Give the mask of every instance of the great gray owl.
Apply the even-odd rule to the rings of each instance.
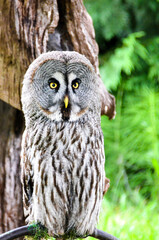
[[[59,52],[55,51],[42,54],[29,66],[24,78],[22,92],[22,104],[25,117],[26,127],[23,135],[21,159],[24,211],[28,223],[35,222],[39,222],[47,228],[50,235],[62,238],[70,238],[83,237],[93,232],[97,223],[105,186],[105,173],[104,169],[105,159],[103,137],[100,124],[101,118],[101,103],[98,88],[98,78],[91,63],[82,55],[75,52]]]

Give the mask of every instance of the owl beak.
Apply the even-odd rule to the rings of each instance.
[[[69,99],[67,95],[66,95],[64,99],[65,108],[69,107],[68,106]]]

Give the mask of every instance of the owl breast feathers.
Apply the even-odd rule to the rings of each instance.
[[[95,227],[97,223],[105,185],[105,179],[104,164],[105,162],[103,136],[100,125],[101,103],[98,88],[98,78],[90,62],[83,56],[75,52],[59,52],[56,51],[43,54],[34,61],[29,67],[25,75],[22,92],[22,103],[26,126],[23,136],[21,157],[22,175],[23,194],[24,212],[28,223],[35,222],[39,222],[45,226],[51,236],[63,238],[72,238],[83,237],[94,232]]]

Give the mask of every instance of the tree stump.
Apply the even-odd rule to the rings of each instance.
[[[24,224],[22,205],[20,177],[20,158],[21,138],[23,130],[24,122],[23,116],[21,111],[21,104],[20,100],[22,81],[26,70],[31,62],[42,53],[54,50],[64,51],[66,50],[73,51],[73,50],[85,55],[90,61],[99,75],[98,60],[98,47],[95,39],[95,35],[91,17],[87,13],[82,0],[5,0],[7,1],[0,0],[0,99],[4,101],[0,101],[0,141],[1,145],[0,154],[0,232],[4,232]],[[102,81],[99,76],[99,89],[101,93],[102,109],[102,114],[107,115],[111,120],[115,115],[115,106],[114,97],[107,92]]]

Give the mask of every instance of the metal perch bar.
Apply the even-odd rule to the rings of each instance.
[[[37,230],[37,229],[41,228],[41,229],[45,227],[40,226],[40,224],[33,225],[28,225],[17,228],[7,232],[0,235],[0,240],[12,240],[17,238],[20,237],[28,235],[35,235]],[[112,235],[100,230],[96,229],[95,228],[95,232],[91,235],[89,235],[89,236],[102,240],[120,240],[117,238]]]
[[[12,240],[17,238],[20,237],[27,235],[34,235],[36,231],[36,229],[35,225],[31,225],[29,226],[24,226],[16,228],[0,235],[0,240]]]
[[[100,240],[119,240],[119,239],[110,234],[105,232],[101,230],[95,229],[94,233],[91,235],[89,236],[96,238]]]

